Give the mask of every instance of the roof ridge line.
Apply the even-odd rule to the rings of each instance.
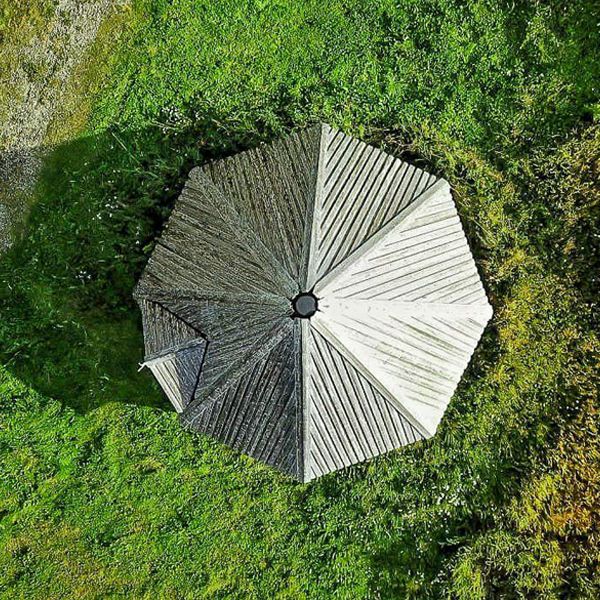
[[[327,147],[326,141],[332,129],[328,124],[321,122],[319,124],[320,129],[319,136],[317,167],[314,192],[307,216],[307,220],[304,241],[304,252],[306,255],[303,259],[305,266],[305,271],[302,275],[304,286],[304,291],[310,290],[314,287],[316,274],[316,258],[317,254],[316,249],[317,240],[316,233],[317,229],[316,214],[318,204],[323,192],[324,187],[325,169],[325,162]]]
[[[305,240],[307,251],[307,264],[305,282],[305,286],[307,290],[312,290],[316,284],[317,266],[316,262],[317,258],[317,225],[316,221],[317,209],[323,194],[326,169],[327,139],[334,130],[331,126],[325,123],[321,123],[320,139],[319,142],[317,168],[317,175],[315,185],[315,191],[312,204],[312,208],[308,228],[308,234]]]
[[[342,341],[321,320],[315,320],[312,324],[315,328],[329,343],[333,345],[343,358],[345,358],[371,385],[401,413],[418,432],[426,438],[432,437],[435,432],[431,432],[420,423],[416,418],[391,392],[382,382],[377,379],[374,375]]]
[[[408,313],[412,307],[416,307],[426,309],[441,310],[464,309],[476,314],[482,313],[489,315],[488,320],[493,314],[493,309],[487,297],[485,302],[471,304],[451,302],[402,301],[383,299],[348,298],[337,296],[332,294],[322,299],[321,306],[324,309],[328,304],[328,299],[335,300],[336,304],[347,305],[355,304],[362,305],[366,304],[378,306],[378,311],[385,307],[406,308]]]
[[[192,302],[218,302],[226,304],[238,305],[257,304],[271,304],[275,306],[281,303],[283,296],[278,295],[271,292],[263,291],[259,293],[252,293],[248,292],[240,293],[221,293],[223,294],[197,292],[191,289],[179,288],[159,288],[151,286],[141,285],[137,285],[134,294],[134,298],[138,300],[144,300],[159,303],[169,299],[186,300]]]
[[[199,337],[179,343],[148,355],[142,363],[140,363],[140,370],[170,356],[174,355],[178,352],[199,346],[207,343],[206,338],[199,336]]]
[[[419,195],[407,206],[348,255],[330,271],[315,283],[315,288],[318,290],[328,285],[344,274],[346,270],[372,248],[398,225],[403,222],[407,222],[414,218],[419,209],[430,199],[443,189],[446,188],[450,189],[448,182],[442,178],[439,179]]]

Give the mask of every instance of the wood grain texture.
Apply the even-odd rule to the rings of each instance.
[[[446,182],[323,124],[261,147],[193,170],[135,291],[143,315],[146,361],[188,428],[205,433],[304,482],[432,435],[492,313]],[[318,301],[318,312],[303,320],[291,307],[295,295],[313,289]]]
[[[488,308],[489,304],[447,183],[421,202],[416,201],[414,210],[401,212],[396,219],[396,224],[373,246],[366,251],[359,252],[347,266],[333,277],[331,273],[315,287],[316,292],[326,297],[370,300],[414,302],[428,302],[477,305]]]
[[[168,349],[201,337],[200,331],[167,310],[156,302],[140,299],[139,301],[142,317],[142,322],[144,334],[145,354],[147,359]]]
[[[307,224],[311,221],[315,194],[321,132],[322,125],[318,125],[291,135],[268,145],[262,145],[252,150],[207,165],[202,169],[227,198],[231,199],[237,212],[247,225],[273,254],[298,285],[298,292],[305,288]]]
[[[313,285],[408,205],[437,180],[434,176],[362,142],[329,127],[325,126],[323,161],[323,171],[316,199],[313,232],[315,238],[314,251],[310,258],[308,288]]]
[[[153,374],[178,412],[182,411],[192,401],[198,384],[207,342],[198,329],[163,306],[156,302],[140,299],[145,343],[145,360],[142,366],[150,368]]]
[[[428,437],[434,434],[445,409],[476,346],[487,321],[485,317],[472,317],[428,315],[414,316],[396,310],[395,305],[380,303],[375,305],[356,302],[333,303],[319,313],[314,325],[337,347],[346,350],[361,365],[362,371],[369,379],[377,382],[380,390],[410,421],[422,433]]]
[[[272,343],[291,328],[293,322],[290,316],[289,302],[285,299],[279,299],[278,303],[268,304],[235,303],[211,301],[193,303],[185,300],[175,300],[163,302],[164,306],[196,328],[206,338],[208,345],[197,394],[197,402],[201,400],[219,386],[227,385],[229,381],[248,369],[261,353]]]
[[[141,282],[141,286],[148,285],[147,276],[151,276],[152,285],[166,289],[200,290],[207,295],[221,295],[243,293],[258,294],[266,292],[280,296],[290,297],[297,292],[297,284],[287,273],[255,234],[248,229],[231,204],[204,174],[195,169],[190,176],[159,240],[150,258]]]
[[[307,343],[309,356],[306,366],[306,397],[305,404],[307,433],[305,437],[305,481],[365,460],[421,439],[421,435],[392,403],[388,400],[348,361],[334,347],[316,328],[310,327]]]
[[[212,394],[183,413],[182,422],[188,427],[212,436],[237,449],[298,479],[303,480],[300,418],[301,420],[301,391],[298,384],[300,336],[299,324],[295,323],[283,338],[265,355],[256,360],[247,373],[229,381],[227,386],[215,390]]]

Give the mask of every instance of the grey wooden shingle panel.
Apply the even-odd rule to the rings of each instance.
[[[145,300],[157,303],[168,302],[174,299],[196,303],[211,303],[254,304],[254,305],[263,303],[269,305],[275,304],[281,306],[285,305],[285,310],[290,312],[289,301],[281,296],[268,292],[216,292],[212,291],[206,292],[196,289],[174,287],[161,287],[164,285],[155,279],[152,274],[145,271],[143,281],[139,282],[134,291],[134,296],[138,302]]]
[[[315,292],[324,298],[319,319],[322,328],[351,354],[362,362],[363,367],[378,381],[389,397],[394,399],[410,420],[429,435],[433,434],[491,314],[489,305],[447,184],[438,182],[402,211],[347,262],[332,271],[317,284]]]
[[[168,311],[158,303],[146,300],[140,300],[139,302],[142,315],[142,321],[144,334],[145,352],[146,356],[155,354],[165,349],[170,348],[199,337],[199,331],[172,313]]]
[[[305,256],[305,236],[306,226],[312,215],[318,165],[321,125],[296,133],[267,145],[262,145],[254,149],[205,166],[204,170],[227,197],[233,201],[235,209],[300,286],[304,286]]]
[[[421,439],[421,435],[396,408],[367,381],[315,328],[311,328],[308,343],[309,360],[307,365],[306,410],[308,414],[305,454],[305,481],[321,476],[327,473],[365,460]]]
[[[250,363],[270,344],[292,326],[290,315],[289,301],[282,298],[271,304],[232,303],[223,301],[206,300],[200,303],[176,299],[162,302],[170,311],[189,323],[207,339],[208,345],[197,393],[199,400],[212,392],[214,388],[228,382],[240,372],[247,369]]]
[[[197,340],[195,344],[181,349],[152,360],[147,364],[176,410],[181,413],[193,399],[198,383],[207,344],[205,340]]]
[[[296,323],[288,334],[265,356],[256,362],[246,375],[230,382],[228,387],[217,392],[190,411],[186,411],[182,416],[183,423],[188,427],[207,434],[296,478],[302,478],[302,467],[300,459],[300,393],[295,375],[299,358],[299,327]]]
[[[323,178],[316,201],[313,234],[316,239],[309,269],[309,288],[343,260],[436,181],[435,176],[401,161],[377,149],[325,125],[326,129]]]
[[[146,270],[153,279],[153,284],[163,288],[200,289],[206,294],[249,293],[269,292],[282,296],[290,296],[296,293],[297,285],[253,232],[247,229],[221,192],[205,175],[195,169],[191,174],[148,263]]]

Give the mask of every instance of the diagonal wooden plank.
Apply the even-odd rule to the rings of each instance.
[[[198,339],[201,335],[200,331],[188,322],[169,311],[158,303],[147,299],[140,299],[139,303],[142,316],[142,323],[144,335],[145,353],[146,358],[158,354],[167,349]]]
[[[339,352],[315,327],[308,327],[305,333],[309,336],[305,343],[307,349],[305,403],[306,418],[305,447],[305,481],[365,460],[423,438],[396,407],[392,404],[351,364]]]
[[[229,292],[184,288],[172,286],[165,287],[149,273],[145,273],[143,281],[139,281],[135,288],[133,296],[137,301],[146,300],[157,302],[169,301],[175,298],[179,300],[194,303],[216,302],[217,303],[248,304],[282,305],[282,296],[268,292]],[[285,304],[289,304],[289,300],[285,299]]]
[[[322,126],[318,125],[295,133],[269,144],[206,165],[203,170],[224,195],[232,200],[236,211],[247,225],[259,238],[301,288],[305,284],[306,256],[305,247],[306,227],[312,216],[315,191]]]
[[[187,409],[182,415],[182,421],[185,426],[207,434],[228,444],[244,453],[270,465],[291,476],[302,479],[301,442],[301,393],[296,376],[299,358],[299,325],[297,322],[269,351],[257,360],[245,374],[229,381],[228,386],[217,390],[201,403]]]
[[[489,308],[489,304],[448,186],[438,183],[425,193],[367,244],[357,252],[352,261],[345,264],[342,269],[330,274],[316,285],[316,292],[326,298],[331,297],[362,300],[448,304],[452,303]]]
[[[181,412],[187,407],[194,397],[198,385],[203,362],[206,352],[207,342],[203,339],[197,339],[192,345],[191,343],[172,352],[164,353],[157,357],[145,362],[143,366],[148,366],[163,390],[175,408],[177,412]]]
[[[237,303],[211,300],[199,301],[191,301],[174,298],[169,300],[162,300],[161,305],[171,313],[190,325],[208,341],[207,351],[194,402],[200,402],[217,388],[227,384],[230,379],[237,377],[238,373],[247,370],[269,346],[292,327],[293,322],[290,318],[290,305],[287,299],[281,298],[275,303],[270,304],[254,303]]]
[[[321,293],[326,289],[330,290],[330,286],[332,282],[340,278],[360,260],[374,249],[379,247],[383,241],[393,232],[402,227],[404,223],[410,223],[415,216],[419,213],[420,208],[428,202],[430,198],[437,196],[441,191],[448,187],[448,183],[443,180],[438,180],[421,194],[359,246],[346,256],[344,260],[321,277],[319,278],[314,287],[315,291]]]
[[[324,171],[319,180],[315,205],[312,246],[314,251],[310,258],[307,288],[311,287],[344,260],[435,182],[435,176],[401,161],[382,151],[325,126],[326,132],[323,157]]]

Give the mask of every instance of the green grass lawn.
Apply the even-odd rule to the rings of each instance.
[[[600,267],[600,5],[595,1],[558,3],[461,1],[150,0],[136,3],[105,26],[102,39],[116,39],[110,51],[92,52],[76,76],[94,85],[72,86],[69,119],[45,163],[26,237],[0,260],[0,444],[0,598],[103,598],[581,598],[600,597],[599,279]],[[191,166],[244,149],[320,119],[449,179],[495,314],[435,437],[302,486],[206,437],[182,432],[175,414],[147,372],[136,372],[143,351],[140,318],[130,293]],[[0,34],[20,23],[10,7]]]

